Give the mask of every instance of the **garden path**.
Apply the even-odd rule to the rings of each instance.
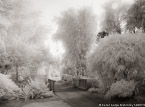
[[[57,82],[56,85],[56,94],[59,98],[73,107],[102,107],[98,105],[101,104],[106,103],[110,103],[108,102],[107,102],[102,98],[98,96],[93,94],[91,96],[88,92],[78,89],[74,88],[70,85],[65,83],[66,82],[60,81],[62,82]]]
[[[116,107],[120,107],[114,104],[129,104],[132,102],[124,101],[126,102],[110,101],[110,102],[105,100],[100,96],[96,94],[89,94],[88,92],[75,88],[73,88],[70,84],[66,84],[66,82],[62,81],[59,82],[56,82],[55,87],[56,90],[55,95],[56,95],[54,99],[55,100],[50,100],[43,102],[37,102],[31,103],[27,105],[26,105],[22,107],[102,107],[106,106],[110,104],[114,105],[108,107]],[[101,106],[100,105],[101,103]]]

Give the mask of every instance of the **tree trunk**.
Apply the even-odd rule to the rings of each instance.
[[[86,76],[87,72],[86,74],[86,55],[85,51],[82,51],[80,55],[80,71],[81,69],[80,73],[82,76]]]
[[[102,70],[98,70],[99,75],[103,83],[103,89],[104,87],[103,92],[105,94],[107,90],[107,83],[106,79],[102,73],[103,70],[101,69]]]

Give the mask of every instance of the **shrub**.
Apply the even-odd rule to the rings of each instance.
[[[25,86],[21,88],[21,92],[19,96],[20,98],[25,99],[25,101],[29,100],[31,97],[32,99],[39,98],[48,97],[53,96],[52,92],[50,92],[47,86],[44,81],[36,80],[37,79],[29,81],[29,83]]]
[[[21,91],[19,95],[19,98],[25,99],[25,101],[29,100],[31,96],[33,99],[34,93],[33,95],[33,90],[31,86],[27,84],[27,85],[21,88]]]
[[[117,82],[112,84],[109,91],[106,93],[105,97],[106,99],[110,99],[116,97],[120,97],[125,98],[126,97],[130,97],[134,94],[133,93],[135,90],[136,83],[133,82],[135,81],[127,81],[123,79],[121,81],[117,81]]]
[[[34,98],[41,98],[45,96],[46,97],[47,96],[48,97],[52,96],[52,94],[48,94],[48,92],[50,92],[47,86],[44,81],[35,80],[31,80],[29,84],[33,90]]]
[[[21,89],[8,77],[10,76],[6,75],[0,73],[0,89],[1,89],[10,93],[12,93],[16,91],[19,91]]]
[[[142,75],[144,72],[145,66],[145,34],[128,34],[128,33],[121,35],[117,34],[111,35],[102,39],[101,40],[97,47],[94,51],[90,58],[90,62],[89,60],[91,71],[97,72],[100,77],[102,78],[105,89],[105,90],[116,80],[118,81],[122,79],[127,79],[129,80],[134,79],[134,74],[137,75],[137,74]]]
[[[47,89],[48,91],[48,88],[44,81],[35,80],[31,80],[29,83],[32,88],[35,89],[40,90],[38,91],[45,92]]]
[[[18,98],[17,94],[20,90],[20,88],[11,80],[9,75],[5,75],[0,73],[0,99],[2,100],[6,99],[5,100],[15,99]]]

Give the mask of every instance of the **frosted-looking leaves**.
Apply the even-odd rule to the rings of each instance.
[[[67,60],[69,64],[71,64],[70,66],[75,68],[76,70],[80,72],[86,69],[86,59],[87,51],[88,53],[91,49],[92,44],[94,43],[96,39],[95,39],[97,27],[96,18],[91,9],[89,8],[85,8],[78,10],[74,10],[70,9],[70,10],[64,12],[60,18],[58,18],[58,30],[56,34],[55,39],[59,39],[63,41],[66,53],[65,60],[66,62]]]
[[[120,97],[124,97],[122,98],[129,97],[133,94],[133,91],[134,93],[136,83],[133,81],[128,81],[122,80],[120,81],[119,81],[115,83],[112,84],[110,90],[106,93],[105,97],[107,98],[105,99],[110,99],[117,96]]]
[[[132,72],[137,69],[138,73],[143,73],[143,71],[145,63],[145,39],[144,34],[125,34],[123,35],[110,35],[110,36],[103,39],[101,41],[93,54],[92,58],[93,57],[94,57],[92,62],[93,68],[100,71],[104,74],[108,74],[109,78],[112,79],[119,78],[114,76],[117,76],[118,74],[123,76],[120,78],[124,78],[126,79],[130,77],[128,76],[129,72]],[[107,73],[111,73],[112,76],[111,78],[110,75],[110,74]],[[115,71],[114,75],[112,75],[113,73]],[[132,70],[133,69],[135,70]]]
[[[13,91],[19,91],[20,90],[18,86],[10,79],[8,75],[5,75],[0,73],[0,89],[4,89],[3,90],[8,92],[13,93]]]
[[[102,18],[101,16],[101,22],[100,26],[103,28],[101,29],[109,33],[110,34],[118,33],[121,34],[123,30],[122,28],[122,24],[124,15],[125,14],[127,9],[129,6],[127,3],[123,3],[122,0],[108,0],[108,2],[107,0],[105,4],[104,2],[104,14]]]

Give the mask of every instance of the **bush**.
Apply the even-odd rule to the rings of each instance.
[[[20,91],[20,88],[10,79],[8,75],[5,75],[0,73],[0,89],[1,89],[10,93],[12,93],[16,91]]]
[[[45,83],[44,81],[35,80],[31,80],[29,84],[33,90],[34,98],[36,98],[49,97],[53,95],[51,94],[47,94],[50,92],[51,93],[49,90],[49,89]]]
[[[21,91],[19,95],[19,98],[25,99],[25,101],[29,100],[31,96],[32,99],[34,95],[33,91],[34,91],[31,86],[27,84],[27,85],[21,88]]]
[[[131,97],[133,94],[133,93],[135,90],[136,83],[133,82],[135,81],[127,81],[123,79],[121,81],[117,81],[117,82],[112,84],[109,91],[106,93],[105,97],[106,99],[110,99],[116,97],[122,98],[120,97],[124,98],[127,97]]]
[[[10,76],[6,75],[0,73],[0,99],[2,100],[6,99],[4,100],[14,99],[18,97],[17,94],[20,90],[20,89],[10,78]]]
[[[92,54],[88,63],[90,63],[89,67],[91,70],[89,71],[92,71],[97,72],[100,77],[102,78],[105,88],[105,91],[115,80],[119,81],[122,79],[130,80],[134,79],[135,75],[139,75],[144,73],[145,66],[145,35],[144,33],[136,34],[129,34],[128,33],[121,35],[117,34],[111,35],[102,39],[101,40],[97,47]]]
[[[45,83],[45,82],[37,80],[31,80],[29,83],[32,88],[37,89],[43,92],[44,90],[45,92],[47,88],[48,89]]]
[[[32,80],[28,83],[30,84],[28,84],[24,87],[22,87],[20,95],[20,98],[25,99],[25,101],[29,100],[31,97],[32,99],[39,98],[48,97],[53,96],[52,92],[50,92],[47,86],[44,81],[34,80]]]

